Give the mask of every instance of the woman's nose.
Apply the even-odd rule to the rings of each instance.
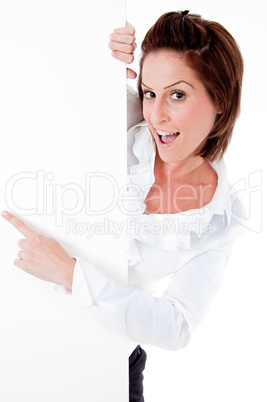
[[[168,105],[162,101],[156,99],[153,104],[153,109],[152,107],[150,119],[154,126],[155,126],[163,122],[167,122],[170,120],[168,108]]]

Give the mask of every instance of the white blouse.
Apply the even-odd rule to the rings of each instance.
[[[115,329],[125,334],[133,342],[153,345],[170,350],[176,350],[184,347],[190,339],[194,331],[202,320],[209,305],[221,284],[224,276],[226,263],[230,256],[233,241],[243,229],[236,218],[244,213],[240,200],[228,183],[224,163],[218,162],[211,164],[218,176],[217,188],[211,201],[201,208],[173,214],[143,214],[146,207],[144,201],[154,181],[155,148],[146,122],[142,121],[128,131],[128,192],[131,197],[128,207],[129,215],[127,219],[128,234],[127,243],[127,252],[129,263],[129,287],[125,288],[106,276],[89,262],[76,258],[72,291],[73,296],[81,306],[87,306]],[[132,92],[131,97],[136,111],[136,95]],[[140,119],[140,111],[135,112],[136,119]]]

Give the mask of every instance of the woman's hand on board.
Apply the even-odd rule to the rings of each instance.
[[[128,22],[127,22],[125,27],[115,29],[110,36],[109,48],[112,50],[111,55],[115,58],[127,64],[131,64],[134,60],[134,51],[136,47],[135,36],[135,30],[133,26]],[[136,78],[137,74],[131,69],[127,68],[127,78]]]
[[[19,258],[14,261],[14,265],[22,270],[43,280],[65,286],[67,290],[72,291],[72,284],[74,268],[76,260],[68,255],[68,254],[55,239],[50,238],[40,235],[29,227],[10,212],[5,211],[1,214],[5,219],[15,227],[18,231],[24,235],[24,239],[19,240],[18,245],[21,249],[18,253]]]

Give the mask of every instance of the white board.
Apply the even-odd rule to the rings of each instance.
[[[95,263],[120,283],[125,284],[127,280],[126,260],[116,249],[116,240],[104,225],[105,220],[114,221],[124,219],[116,205],[116,188],[124,181],[126,135],[125,67],[112,59],[108,47],[109,35],[115,27],[125,25],[125,1],[48,0],[44,2],[12,0],[0,3],[0,131],[2,141],[0,163],[0,209],[12,210],[33,228],[45,235],[56,238],[71,255],[78,255]],[[1,250],[0,285],[0,399],[6,402],[25,401],[76,402],[114,400],[123,402],[127,401],[128,385],[127,373],[128,353],[128,341],[109,329],[91,313],[74,305],[70,296],[56,292],[52,286],[28,275],[12,266],[18,250],[17,242],[21,235],[1,217],[0,228]],[[103,232],[91,233],[85,228],[96,222],[103,223]]]

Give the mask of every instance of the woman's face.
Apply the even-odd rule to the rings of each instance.
[[[207,136],[213,127],[217,114],[222,112],[215,105],[202,83],[197,77],[195,72],[186,64],[185,60],[175,51],[168,50],[149,53],[144,62],[142,73],[143,109],[144,118],[148,122],[151,134],[155,140],[159,155],[162,160],[167,163],[179,163],[191,158],[195,157],[194,152],[197,148]]]

